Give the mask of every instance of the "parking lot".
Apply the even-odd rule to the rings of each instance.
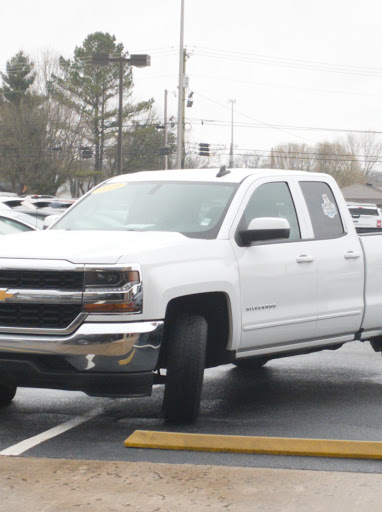
[[[237,454],[124,448],[124,440],[136,430],[148,430],[210,434],[377,441],[382,437],[382,411],[380,405],[380,394],[382,382],[382,358],[372,350],[369,343],[349,343],[338,350],[270,361],[263,369],[256,372],[238,369],[231,365],[224,366],[206,371],[200,418],[196,423],[189,425],[174,425],[163,421],[160,411],[163,389],[159,386],[154,387],[153,397],[137,399],[90,398],[82,393],[49,390],[19,389],[14,403],[0,412],[0,452],[4,454],[37,457],[118,461],[205,464],[270,468],[281,468],[382,473],[381,461],[249,454]],[[51,438],[45,434],[52,428],[56,428]],[[21,454],[16,450],[23,442]]]

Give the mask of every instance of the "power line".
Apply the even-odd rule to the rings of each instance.
[[[371,92],[364,93],[356,91],[342,90],[329,89],[325,89],[309,87],[304,87],[296,85],[288,85],[284,83],[280,83],[262,82],[249,80],[235,79],[230,76],[229,82],[235,83],[249,84],[262,87],[269,87],[283,89],[292,89],[329,94],[351,95],[362,96],[376,96],[380,97],[380,93],[369,93]],[[221,77],[214,75],[210,75],[194,73],[192,75],[193,78],[197,77],[205,79],[213,80],[221,82]]]
[[[275,124],[261,123],[253,123],[237,122],[233,122],[235,127],[250,128],[263,128],[286,129],[291,130],[314,131],[344,132],[352,133],[367,134],[382,134],[382,131],[372,130],[359,130],[344,128],[315,127],[311,126],[282,125]],[[230,126],[230,121],[223,120],[219,120],[200,118],[188,118],[187,121],[192,123],[196,121],[204,125],[208,124],[211,125],[226,126]]]
[[[302,63],[314,64],[321,65],[336,66],[352,68],[364,70],[376,70],[382,72],[382,67],[374,67],[356,66],[344,64],[336,63],[332,63],[302,59],[294,59],[282,57],[278,57],[248,52],[241,52],[229,50],[209,48],[205,47],[201,47],[194,45],[190,45],[189,48],[194,48],[199,49],[205,51],[211,51],[226,54],[230,54],[234,56],[240,55],[245,56],[253,56],[257,57],[270,58],[279,60],[283,60]]]
[[[299,131],[317,131],[336,132],[362,134],[369,134],[382,135],[382,131],[374,130],[359,130],[348,128],[338,128],[322,127],[289,125],[285,125],[261,123],[254,123],[234,121],[234,127],[243,128],[257,128],[298,130]],[[193,126],[197,124],[216,126],[231,126],[231,122],[224,120],[200,118],[187,118],[187,122]],[[136,128],[155,127],[160,129],[160,122],[134,124],[127,122],[122,124],[124,128]],[[9,127],[16,126],[16,123],[5,123],[7,122],[1,124],[0,128],[3,127]],[[173,120],[170,124],[177,126],[177,120]],[[114,127],[104,127],[107,129],[116,128]]]
[[[210,50],[201,48],[194,46],[194,52],[198,55],[214,59],[218,58],[228,60],[233,60],[237,62],[243,62],[279,66],[289,68],[316,71],[330,72],[377,78],[382,77],[382,68],[370,68],[358,66],[324,63],[316,61],[308,61],[268,56],[264,55],[225,51],[219,50]]]
[[[240,115],[248,118],[253,120],[262,125],[265,126],[284,132],[295,137],[297,136],[296,135],[290,133],[284,129],[283,128],[279,128],[268,123],[263,122],[257,119],[253,118],[236,110],[236,113]],[[200,93],[195,93],[198,95],[203,97],[209,101],[210,101],[226,109],[230,107],[228,107]],[[312,141],[301,136],[296,137],[301,138],[301,139],[312,143],[314,141]]]
[[[371,159],[378,158],[382,158],[382,154],[377,156],[356,154],[350,153],[323,153],[319,151],[314,152],[304,151],[295,151],[271,149],[269,150],[264,148],[262,149],[244,148],[235,146],[239,151],[244,152],[263,153],[261,154],[269,153],[269,155],[273,154],[276,156],[282,156],[290,158],[299,158],[300,155],[310,155],[315,156],[319,155],[320,157],[329,156],[335,156],[342,160],[343,157]],[[228,146],[223,146],[216,144],[209,144],[211,150],[222,151],[228,150]],[[197,149],[200,143],[189,143],[190,147]]]
[[[318,161],[323,162],[353,163],[358,163],[363,164],[360,162],[356,159],[338,158],[329,158],[311,157],[307,157],[301,156],[296,158],[296,160]],[[222,151],[214,152],[214,156],[229,156],[229,152],[227,150],[226,152]],[[245,157],[252,156],[247,153],[243,153],[235,151],[235,156],[241,156]],[[270,158],[270,155],[268,154],[260,154],[254,156]],[[376,159],[371,162],[376,163],[382,163],[382,159]],[[188,153],[195,154],[199,154],[197,150],[192,150]]]
[[[257,122],[259,123],[254,123],[234,121],[234,127],[243,128],[257,128],[298,130],[299,131],[317,131],[336,132],[362,134],[371,134],[382,135],[382,131],[374,130],[359,130],[348,128],[338,128],[306,126],[272,124]],[[216,126],[231,126],[231,122],[224,120],[200,118],[187,118],[187,122],[193,126],[197,124]],[[124,128],[136,128],[155,127],[160,129],[160,122],[132,124],[127,122],[122,124]],[[0,127],[9,127],[16,126],[16,123],[9,123],[3,122]],[[169,124],[176,126],[178,121],[174,120]],[[114,127],[104,127],[107,129],[116,128]],[[309,141],[313,143],[315,141]]]
[[[234,153],[238,156],[244,156],[248,157],[253,156],[266,158],[270,158],[272,154],[276,157],[283,157],[292,160],[298,160],[346,163],[352,162],[361,164],[369,161],[373,163],[382,163],[382,156],[349,155],[345,154],[340,155],[328,153],[313,153],[305,152],[295,153],[286,151],[264,150],[247,150],[240,148]],[[124,151],[124,155],[141,156],[159,156],[159,148],[162,144],[155,144],[147,143],[136,149],[129,149]],[[54,162],[57,159],[50,153],[43,151],[39,153],[35,153],[31,152],[23,155],[17,154],[12,154],[8,151],[4,154],[0,149],[0,153],[4,156],[8,156],[11,160],[24,159],[24,160],[45,158],[49,155]],[[212,149],[212,153],[216,156],[228,156],[230,151],[226,148]],[[106,146],[104,150],[106,154],[115,153],[116,146]],[[200,154],[196,148],[188,146],[187,154]],[[69,151],[65,152],[70,156],[74,156],[76,150]],[[83,162],[83,159],[78,158],[78,163]],[[360,158],[365,160],[365,162],[359,162]],[[153,146],[157,146],[157,150],[153,150]],[[57,160],[61,160],[60,156]],[[150,147],[150,150],[145,149]],[[63,153],[60,150],[60,155]],[[291,156],[292,153],[296,156]]]

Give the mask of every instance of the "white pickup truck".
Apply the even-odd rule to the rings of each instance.
[[[271,359],[328,349],[335,349],[352,340],[369,340],[376,351],[382,351],[382,237],[371,232],[358,237],[347,206],[335,181],[328,175],[293,171],[234,169],[183,170],[143,172],[115,177],[94,188],[45,231],[13,235],[2,242],[0,253],[0,405],[10,404],[18,386],[81,390],[92,396],[150,396],[153,383],[165,383],[162,413],[169,421],[192,421],[198,416],[204,368],[229,363],[255,370]]]

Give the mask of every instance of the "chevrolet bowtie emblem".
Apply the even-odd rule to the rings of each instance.
[[[10,299],[14,297],[17,294],[13,293],[9,293],[8,290],[9,289],[0,289],[0,302],[3,302],[7,300],[5,299]]]

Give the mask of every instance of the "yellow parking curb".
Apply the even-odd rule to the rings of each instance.
[[[124,441],[125,447],[197,451],[240,453],[250,453],[283,455],[329,457],[368,459],[382,459],[382,442],[309,439],[241,436],[221,435],[195,434],[137,430]]]

